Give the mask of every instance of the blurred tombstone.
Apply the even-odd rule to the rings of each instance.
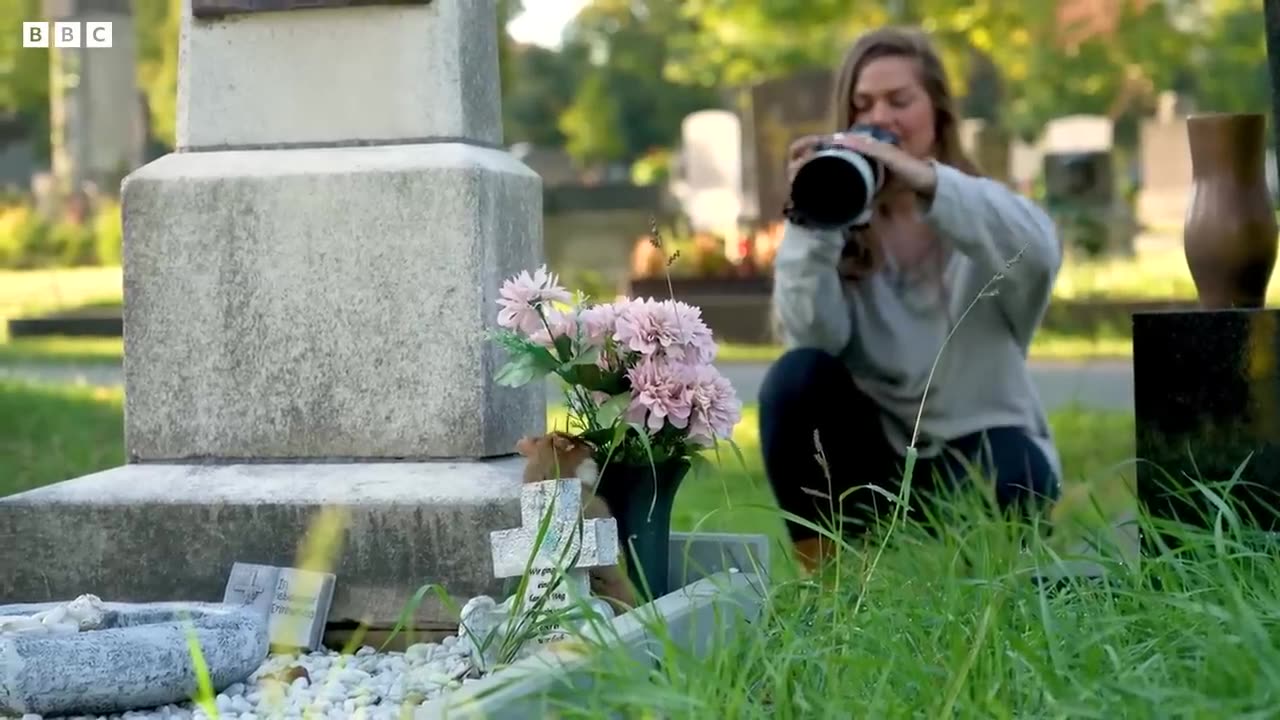
[[[1078,115],[1057,119],[1046,126],[1042,167],[1044,178],[1046,207],[1057,223],[1066,252],[1093,257],[1108,255],[1132,255],[1134,248],[1134,225],[1131,211],[1116,187],[1113,148],[1113,126],[1109,119],[1099,116]]]
[[[1170,92],[1161,95],[1155,117],[1144,120],[1140,130],[1140,161],[1142,184],[1137,210],[1139,216],[1145,225],[1158,228],[1180,227],[1185,216],[1192,177],[1191,161],[1184,115],[1177,107],[1177,98]]]
[[[738,116],[728,110],[704,110],[689,114],[682,122],[682,138],[679,164],[681,176],[673,182],[672,191],[694,231],[711,233],[724,237],[736,236],[743,207],[742,176],[741,127]]]
[[[785,174],[787,148],[791,142],[804,135],[835,132],[830,111],[832,73],[828,70],[810,70],[772,79],[753,86],[751,90],[751,144],[755,174],[747,182],[748,187],[754,187],[758,223],[767,224],[781,221],[784,204],[790,193]]]
[[[1010,134],[998,126],[976,118],[966,118],[960,122],[961,145],[964,150],[978,165],[986,176],[1008,184],[1012,181],[1011,167],[1012,141]]]
[[[81,193],[85,183],[93,182],[105,192],[115,196],[125,175],[142,165],[146,139],[139,135],[142,109],[135,100],[140,92],[136,78],[136,48],[132,4],[127,0],[43,0],[41,8],[45,19],[55,21],[88,22],[110,21],[112,29],[110,50],[85,47],[51,47],[49,100],[52,131],[51,165],[61,193]]]
[[[524,142],[511,145],[510,153],[537,173],[542,179],[544,187],[554,187],[574,184],[580,179],[570,156],[563,149],[538,146]]]

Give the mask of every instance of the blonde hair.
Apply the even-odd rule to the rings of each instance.
[[[916,60],[919,67],[919,81],[929,97],[934,110],[935,158],[940,162],[975,176],[983,174],[978,166],[964,151],[960,143],[959,118],[942,61],[927,34],[914,28],[885,27],[862,34],[847,51],[833,83],[831,105],[833,133],[844,131],[853,123],[855,112],[852,101],[860,73],[871,61],[887,57],[904,57]],[[845,233],[845,245],[840,265],[841,275],[851,280],[863,277],[878,270],[883,263],[884,255],[882,243],[869,228],[862,230],[849,229]]]

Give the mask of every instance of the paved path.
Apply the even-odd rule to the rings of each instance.
[[[1128,361],[1068,362],[1033,362],[1032,371],[1046,407],[1051,410],[1076,403],[1088,408],[1112,410],[1131,410],[1133,391],[1131,365]],[[0,365],[0,377],[49,382],[111,386],[119,386],[122,382],[120,367],[109,365],[90,365],[82,366],[23,364],[19,365]],[[767,365],[755,363],[731,363],[721,368],[745,402],[755,402]],[[549,400],[558,399],[558,393],[549,393]]]

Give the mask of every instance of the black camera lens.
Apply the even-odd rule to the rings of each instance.
[[[878,160],[838,144],[831,143],[818,146],[808,161],[799,168],[792,182],[791,189],[790,217],[799,223],[824,229],[839,229],[851,226],[864,226],[870,223],[872,206],[876,195],[884,185],[886,170]],[[870,136],[882,142],[895,144],[899,141],[891,132],[870,125],[855,125],[846,133]]]
[[[834,153],[813,158],[799,169],[793,181],[791,191],[793,208],[803,215],[805,223],[822,228],[838,228],[850,224],[868,203],[871,188],[867,185],[865,175],[842,153]]]

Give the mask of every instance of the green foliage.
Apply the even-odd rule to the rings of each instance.
[[[624,158],[626,151],[622,114],[617,94],[613,92],[604,73],[597,71],[591,73],[581,85],[573,102],[562,115],[559,122],[559,130],[567,138],[566,151],[582,166],[618,161]]]
[[[522,46],[509,48],[503,72],[506,83],[503,96],[504,132],[506,143],[527,142],[546,147],[560,147],[566,139],[558,126],[559,119],[573,101],[579,80],[588,64],[582,48],[567,48],[559,52],[536,46]]]
[[[23,48],[22,43],[22,22],[41,18],[41,0],[0,0],[0,120],[6,121],[7,128],[0,129],[0,146],[16,136],[30,135],[36,137],[47,136],[49,131],[49,52],[47,48]],[[36,154],[40,161],[48,161],[48,145],[37,143]],[[0,257],[5,252],[0,247]]]
[[[714,86],[682,81],[667,75],[672,39],[691,29],[676,0],[647,0],[643,2],[621,2],[617,0],[596,0],[588,4],[566,31],[565,55],[579,79],[573,97],[559,118],[558,129],[565,138],[569,153],[582,165],[612,162],[632,162],[658,147],[670,147],[678,143],[681,122],[690,112],[722,104]]]
[[[0,209],[0,268],[20,269],[98,265],[119,265],[122,243],[122,233],[119,205],[112,201],[103,201],[85,223],[78,223],[68,219],[50,220],[40,216],[30,205],[18,204]]]
[[[136,40],[138,48],[137,72],[139,84],[147,97],[153,138],[171,148],[174,142],[176,127],[176,103],[178,59],[179,24],[183,0],[150,0],[150,2],[134,2]]]

